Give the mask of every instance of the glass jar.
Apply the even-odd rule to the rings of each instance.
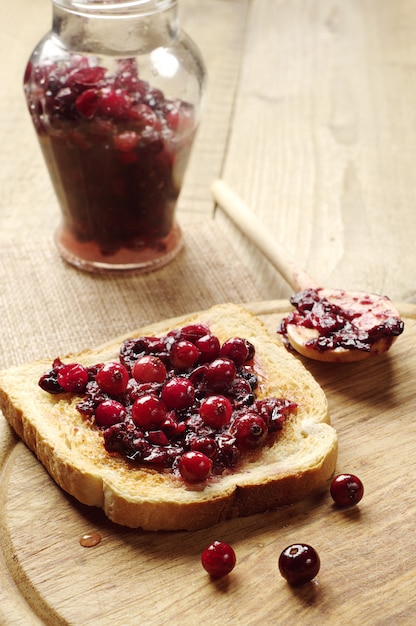
[[[182,243],[182,235],[175,218],[175,208],[200,117],[205,78],[204,63],[196,46],[180,28],[177,13],[177,0],[53,0],[53,27],[32,52],[25,74],[24,87],[29,109],[62,212],[62,222],[56,233],[56,242],[61,255],[73,265],[88,271],[125,270],[147,271],[167,264],[177,255]]]

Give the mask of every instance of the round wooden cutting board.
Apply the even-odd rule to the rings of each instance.
[[[405,322],[405,331],[387,354],[358,363],[334,365],[303,360],[327,394],[332,422],[339,435],[339,454],[337,471],[357,473],[365,485],[365,495],[359,506],[344,510],[334,508],[327,488],[302,503],[269,513],[225,522],[212,528],[194,532],[153,533],[127,529],[108,522],[101,511],[82,506],[58,488],[34,456],[13,434],[4,419],[0,416],[0,624],[6,626],[41,624],[78,626],[179,625],[336,624],[412,624],[416,615],[416,598],[413,591],[416,574],[416,534],[413,529],[416,517],[416,452],[416,306],[400,306]],[[316,579],[300,589],[291,589],[279,574],[277,563],[280,551],[293,542],[311,543],[321,555],[321,570]],[[217,538],[231,543],[237,554],[237,568],[227,577],[213,582],[201,567],[200,555],[205,546]],[[250,305],[274,333],[287,304],[277,301]],[[93,547],[83,547],[79,541],[87,533],[99,533],[101,541]]]

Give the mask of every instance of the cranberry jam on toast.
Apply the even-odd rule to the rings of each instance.
[[[273,337],[258,318],[238,305],[224,304],[194,315],[152,325],[93,350],[65,357],[41,361],[0,371],[0,409],[15,431],[36,455],[59,486],[84,504],[101,507],[110,520],[125,526],[150,530],[193,530],[210,526],[228,518],[259,513],[300,500],[326,483],[334,471],[337,457],[337,436],[329,421],[327,402],[324,392],[299,360],[287,352],[278,337]]]

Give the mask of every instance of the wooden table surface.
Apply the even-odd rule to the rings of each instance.
[[[210,192],[211,181],[222,177],[252,208],[261,223],[324,285],[384,293],[403,306],[410,320],[414,317],[416,250],[416,187],[414,180],[416,141],[416,2],[408,0],[178,0],[182,25],[198,44],[206,61],[209,78],[204,114],[178,206],[178,219],[195,242],[198,230],[214,240],[214,253],[207,270],[191,257],[194,271],[210,278],[209,300],[225,300],[224,283],[234,299],[268,301],[287,298],[292,291],[262,256],[215,207]],[[400,512],[403,473],[414,471],[415,461],[411,437],[402,455],[398,436],[406,438],[406,420],[411,420],[411,395],[384,391],[383,400],[395,402],[387,410],[401,422],[397,434],[383,418],[383,437],[372,449],[368,428],[378,430],[372,411],[384,411],[376,396],[382,385],[413,384],[413,350],[402,344],[399,353],[410,361],[402,371],[399,359],[374,366],[379,382],[365,386],[350,368],[335,373],[312,367],[330,396],[341,437],[341,460],[366,472],[376,487],[361,515],[357,510],[336,518],[326,504],[313,502],[311,515],[303,508],[275,515],[276,539],[269,519],[222,525],[221,532],[231,540],[236,537],[246,564],[234,578],[213,587],[199,576],[185,589],[189,602],[180,601],[181,615],[177,615],[174,600],[160,603],[160,610],[141,616],[142,624],[257,624],[257,616],[266,624],[411,624],[416,614],[411,581],[416,543],[411,537],[416,504],[409,486]],[[59,220],[59,210],[23,99],[22,76],[30,51],[51,26],[50,0],[15,0],[0,3],[0,235],[2,299],[6,286],[8,295],[2,318],[14,307],[20,312],[1,339],[0,367],[6,367],[24,359],[44,356],[56,327],[43,325],[31,344],[22,334],[25,312],[30,310],[34,324],[41,315],[35,298],[18,288],[26,259],[38,250],[44,261],[54,259],[53,233]],[[77,614],[57,602],[46,570],[31,569],[31,549],[42,551],[40,537],[49,530],[33,517],[31,542],[22,541],[21,519],[8,509],[10,485],[20,485],[16,502],[28,501],[28,515],[51,514],[54,504],[60,505],[58,533],[65,524],[68,501],[53,489],[49,506],[33,501],[17,478],[31,471],[41,487],[48,478],[35,472],[32,457],[20,450],[2,419],[0,434],[0,565],[4,578],[0,593],[0,624],[85,624],[81,608]],[[321,542],[333,568],[341,567],[333,579],[354,594],[350,598],[332,585],[329,571],[322,575],[325,583],[313,592],[294,594],[274,578],[264,581],[256,554],[273,553],[272,545],[293,536],[287,529],[304,527]],[[205,298],[193,288],[193,300],[179,290],[174,280],[164,281],[150,275],[136,284],[115,276],[105,283],[107,291],[119,300],[121,316],[133,285],[164,285],[163,298],[174,316],[201,305]],[[72,268],[51,265],[34,286],[47,307],[56,305],[47,279],[72,286],[79,280]],[[146,557],[163,563],[163,550],[174,550],[170,573],[186,580],[180,553],[168,538],[152,535]],[[137,317],[162,314],[160,291],[149,289]],[[350,429],[342,422],[348,402],[360,418],[360,445],[355,446]],[[88,624],[107,624],[112,607],[104,604],[88,617]],[[395,438],[387,485],[383,493],[382,468],[390,450],[388,437]],[[350,544],[347,553],[324,543],[326,524],[335,525],[328,538]],[[15,558],[30,564],[21,581],[10,564]],[[216,616],[202,604],[200,620],[197,614],[199,600],[216,604],[226,613]],[[363,552],[360,563],[368,563],[368,571],[359,571],[353,566],[355,546]],[[42,580],[40,603],[31,605],[29,590]],[[126,552],[137,548],[131,533],[120,535]],[[70,569],[71,577],[81,573],[86,557],[79,556]],[[228,245],[235,275],[225,283]],[[73,336],[73,350],[80,349],[85,336],[80,328]],[[276,594],[257,594],[256,585],[271,585]],[[414,322],[408,322],[409,346],[416,344]],[[363,385],[351,402],[350,381]],[[116,316],[110,317],[109,329],[119,335]],[[61,586],[68,604],[72,595],[69,584]],[[356,370],[375,382],[367,365]],[[52,571],[58,575],[59,541]],[[132,617],[123,617],[122,626],[139,623]],[[100,331],[92,325],[89,337],[98,337]],[[386,561],[372,552],[386,549]],[[350,560],[355,581],[347,580]],[[16,601],[16,587],[26,598]],[[70,338],[65,335],[65,348],[72,348]],[[10,537],[17,538],[12,556]],[[397,541],[398,557],[389,541]],[[146,585],[146,581],[131,581],[131,585]],[[257,597],[268,607],[263,612]],[[202,535],[192,545],[196,551]],[[240,607],[247,600],[247,614]],[[386,497],[380,510],[375,505]]]

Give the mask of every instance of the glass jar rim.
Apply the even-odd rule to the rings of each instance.
[[[130,16],[133,14],[147,14],[165,10],[177,4],[177,0],[52,0],[53,4],[74,13],[82,15],[99,16]]]

